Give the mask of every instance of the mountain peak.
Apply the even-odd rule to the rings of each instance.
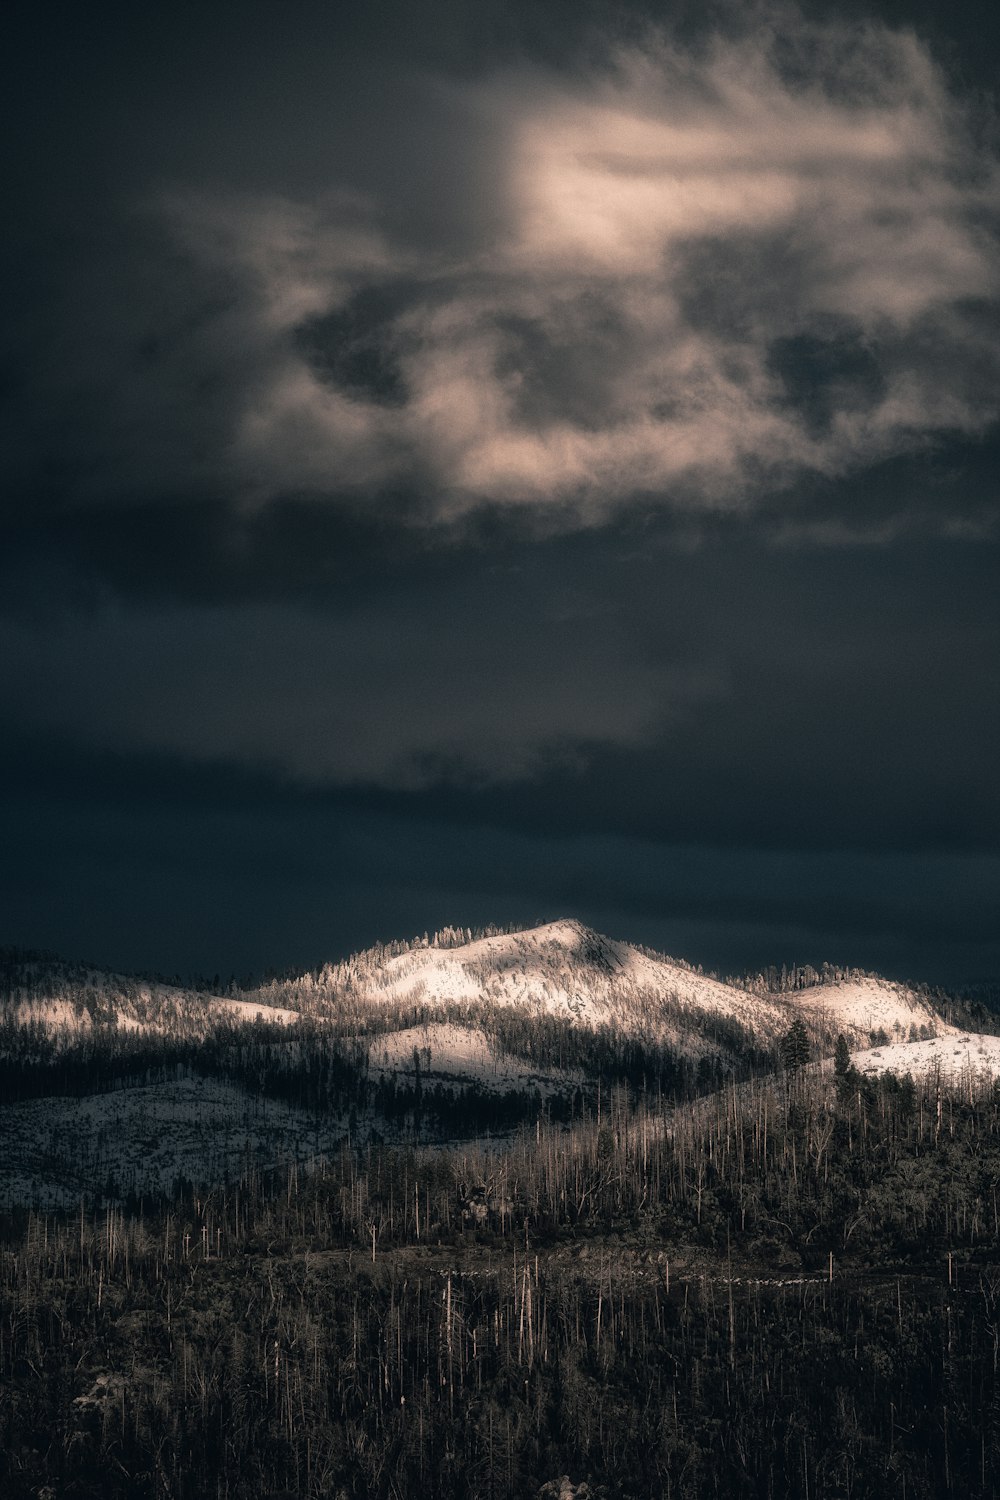
[[[522,935],[533,938],[540,942],[551,942],[560,944],[573,945],[579,942],[582,937],[594,934],[577,919],[572,917],[564,917],[525,930]]]

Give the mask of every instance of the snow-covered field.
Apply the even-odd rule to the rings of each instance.
[[[908,1072],[915,1077],[940,1068],[942,1077],[952,1080],[966,1075],[988,1073],[1000,1077],[1000,1036],[962,1032],[949,1028],[946,1035],[910,1042],[900,1042],[852,1053],[852,1062],[864,1074],[877,1074],[892,1070],[902,1075]]]
[[[288,1025],[299,1022],[302,1018],[301,1013],[287,1008],[275,1006],[228,997],[207,997],[208,1016],[227,1016],[237,1021],[244,1022],[261,1021],[268,1024]]]
[[[564,1089],[583,1078],[577,1070],[550,1070],[533,1068],[528,1062],[500,1053],[480,1031],[447,1023],[429,1023],[378,1036],[370,1045],[369,1064],[372,1069],[412,1080],[418,1072],[428,1082],[451,1081],[459,1084],[474,1083],[483,1089],[496,1091],[538,1089],[544,1093]]]
[[[215,996],[163,986],[149,987],[136,994],[123,996],[117,976],[106,976],[106,982],[99,988],[93,986],[91,1010],[59,994],[40,994],[18,1001],[7,1009],[10,1016],[20,1025],[36,1024],[51,1032],[81,1034],[91,1031],[95,1025],[116,1027],[122,1031],[156,1033],[172,1025],[182,1025],[189,1029],[205,1029],[222,1021],[251,1022],[258,1020],[273,1024],[287,1025],[301,1020],[301,1014],[290,1009],[226,996]]]

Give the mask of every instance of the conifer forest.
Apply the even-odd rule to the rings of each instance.
[[[36,1100],[101,1092],[112,1100],[176,1077],[215,1077],[259,1100],[298,1099],[316,1142],[324,1116],[347,1122],[339,1145],[277,1163],[247,1157],[225,1181],[198,1181],[182,1173],[156,1193],[105,1181],[56,1208],[7,1201],[0,1228],[0,1493],[12,1500],[196,1500],[529,1497],[826,1500],[992,1496],[1000,1490],[1000,1089],[986,1073],[863,1074],[842,1034],[828,1063],[816,1063],[802,1022],[734,1065],[722,1051],[694,1066],[664,1045],[508,1014],[505,1048],[573,1063],[572,1085],[560,1093],[446,1086],[419,1068],[392,1086],[365,1066],[345,1030],[228,1021],[198,1035],[176,1023],[154,1036],[95,1026],[57,1045],[37,1027],[6,1025],[0,1123]]]

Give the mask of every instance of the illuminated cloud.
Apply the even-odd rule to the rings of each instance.
[[[586,77],[505,73],[466,91],[464,108],[491,120],[502,145],[496,191],[502,229],[429,248],[384,228],[383,203],[333,196],[326,204],[174,198],[168,206],[174,230],[201,266],[229,274],[238,290],[238,320],[223,342],[230,357],[247,351],[241,399],[217,459],[219,485],[257,505],[290,493],[373,498],[394,486],[422,496],[423,514],[446,519],[486,504],[554,506],[578,523],[598,519],[637,496],[683,509],[751,507],[759,494],[810,472],[831,477],[954,434],[981,433],[996,417],[1000,367],[981,310],[997,296],[997,164],[976,145],[963,109],[925,48],[913,36],[873,25],[854,31],[812,27],[784,12],[780,24],[687,53],[657,34]]]

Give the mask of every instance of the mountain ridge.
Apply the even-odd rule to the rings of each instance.
[[[851,969],[849,978],[825,978],[790,990],[764,991],[703,973],[686,963],[596,931],[574,918],[563,918],[533,927],[473,935],[469,929],[444,928],[443,934],[379,945],[313,971],[221,993],[145,979],[36,955],[4,956],[3,1007],[8,1020],[35,1021],[51,1031],[106,1025],[141,1031],[170,1025],[190,1030],[257,1019],[288,1027],[304,1019],[369,1032],[401,1030],[407,1025],[460,1020],[463,1011],[508,1010],[573,1026],[609,1027],[699,1054],[720,1044],[719,1028],[729,1025],[760,1047],[772,1050],[796,1018],[802,1019],[814,1049],[827,1056],[841,1031],[854,1048],[915,1040],[956,1031],[926,996],[909,986]]]
[[[268,1169],[287,1159],[309,1162],[367,1142],[404,1146],[506,1138],[523,1125],[579,1120],[615,1094],[643,1101],[661,1119],[674,1107],[736,1084],[756,1087],[762,1077],[782,1091],[782,1068],[802,1064],[818,1089],[832,1088],[832,1057],[838,1037],[846,1039],[859,1089],[870,1073],[930,1073],[961,1078],[1000,1073],[1000,1037],[961,1032],[916,990],[872,976],[832,977],[810,986],[765,994],[702,974],[690,966],[597,932],[572,918],[479,937],[450,929],[445,942],[390,943],[301,976],[219,994],[33,955],[0,953],[0,1066],[7,1144],[0,1156],[0,1202],[44,1201],[65,1208],[86,1193],[168,1192],[176,1175],[208,1183],[244,1171],[244,1153]],[[790,1064],[787,1043],[798,1021],[807,1041]]]

